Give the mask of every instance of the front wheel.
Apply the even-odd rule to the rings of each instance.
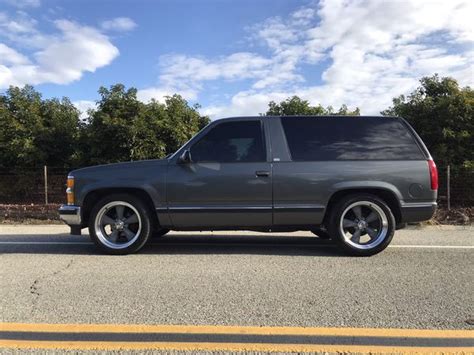
[[[337,202],[332,210],[328,227],[330,234],[343,251],[350,255],[363,256],[369,256],[379,253],[387,247],[393,238],[396,224],[393,214],[389,207],[383,200],[376,196],[367,194],[354,194],[346,197]]]
[[[100,249],[109,254],[127,254],[135,252],[143,247],[152,233],[152,219],[148,208],[142,201],[134,196],[126,194],[112,194],[100,200],[92,209],[89,224],[89,233],[92,240]]]

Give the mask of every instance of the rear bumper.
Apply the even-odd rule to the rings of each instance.
[[[414,222],[419,222],[431,219],[435,212],[437,207],[437,202],[431,202],[427,203],[406,203],[401,206],[401,223]]]
[[[81,226],[82,223],[81,218],[81,210],[79,206],[67,205],[61,205],[58,211],[59,212],[59,216],[62,221],[71,226]]]

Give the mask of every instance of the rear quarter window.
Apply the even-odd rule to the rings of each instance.
[[[290,151],[292,160],[297,161],[340,160],[419,160],[424,159],[423,155],[413,136],[405,125],[399,119],[376,117],[282,117],[281,120]]]

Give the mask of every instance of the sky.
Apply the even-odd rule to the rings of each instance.
[[[463,86],[474,84],[474,0],[429,1],[415,0],[332,0],[328,1],[296,0],[75,0],[0,0],[0,93],[12,85],[32,84],[45,98],[68,96],[82,112],[94,106],[98,88],[118,83],[137,88],[139,99],[146,102],[153,98],[162,101],[166,95],[180,94],[191,104],[201,104],[200,112],[214,118],[258,114],[266,111],[269,100],[280,101],[296,94],[314,105],[339,107],[344,103],[352,109],[359,106],[362,114],[377,114],[391,105],[393,97],[409,93],[418,86],[420,77],[437,73],[441,76],[453,76]]]

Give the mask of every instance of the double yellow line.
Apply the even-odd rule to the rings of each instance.
[[[0,323],[0,348],[27,348],[83,350],[117,350],[122,349],[139,350],[148,349],[152,350],[225,351],[307,352],[355,352],[362,353],[379,352],[418,353],[422,354],[449,353],[469,354],[474,352],[474,330],[431,330],[409,329],[353,328],[264,327],[242,326],[162,325],[74,324],[41,324],[19,323]],[[120,341],[121,337],[127,338],[127,341]],[[162,340],[157,341],[153,340],[155,336]],[[296,339],[298,343],[291,343],[292,339]],[[322,343],[318,344],[318,338]]]

